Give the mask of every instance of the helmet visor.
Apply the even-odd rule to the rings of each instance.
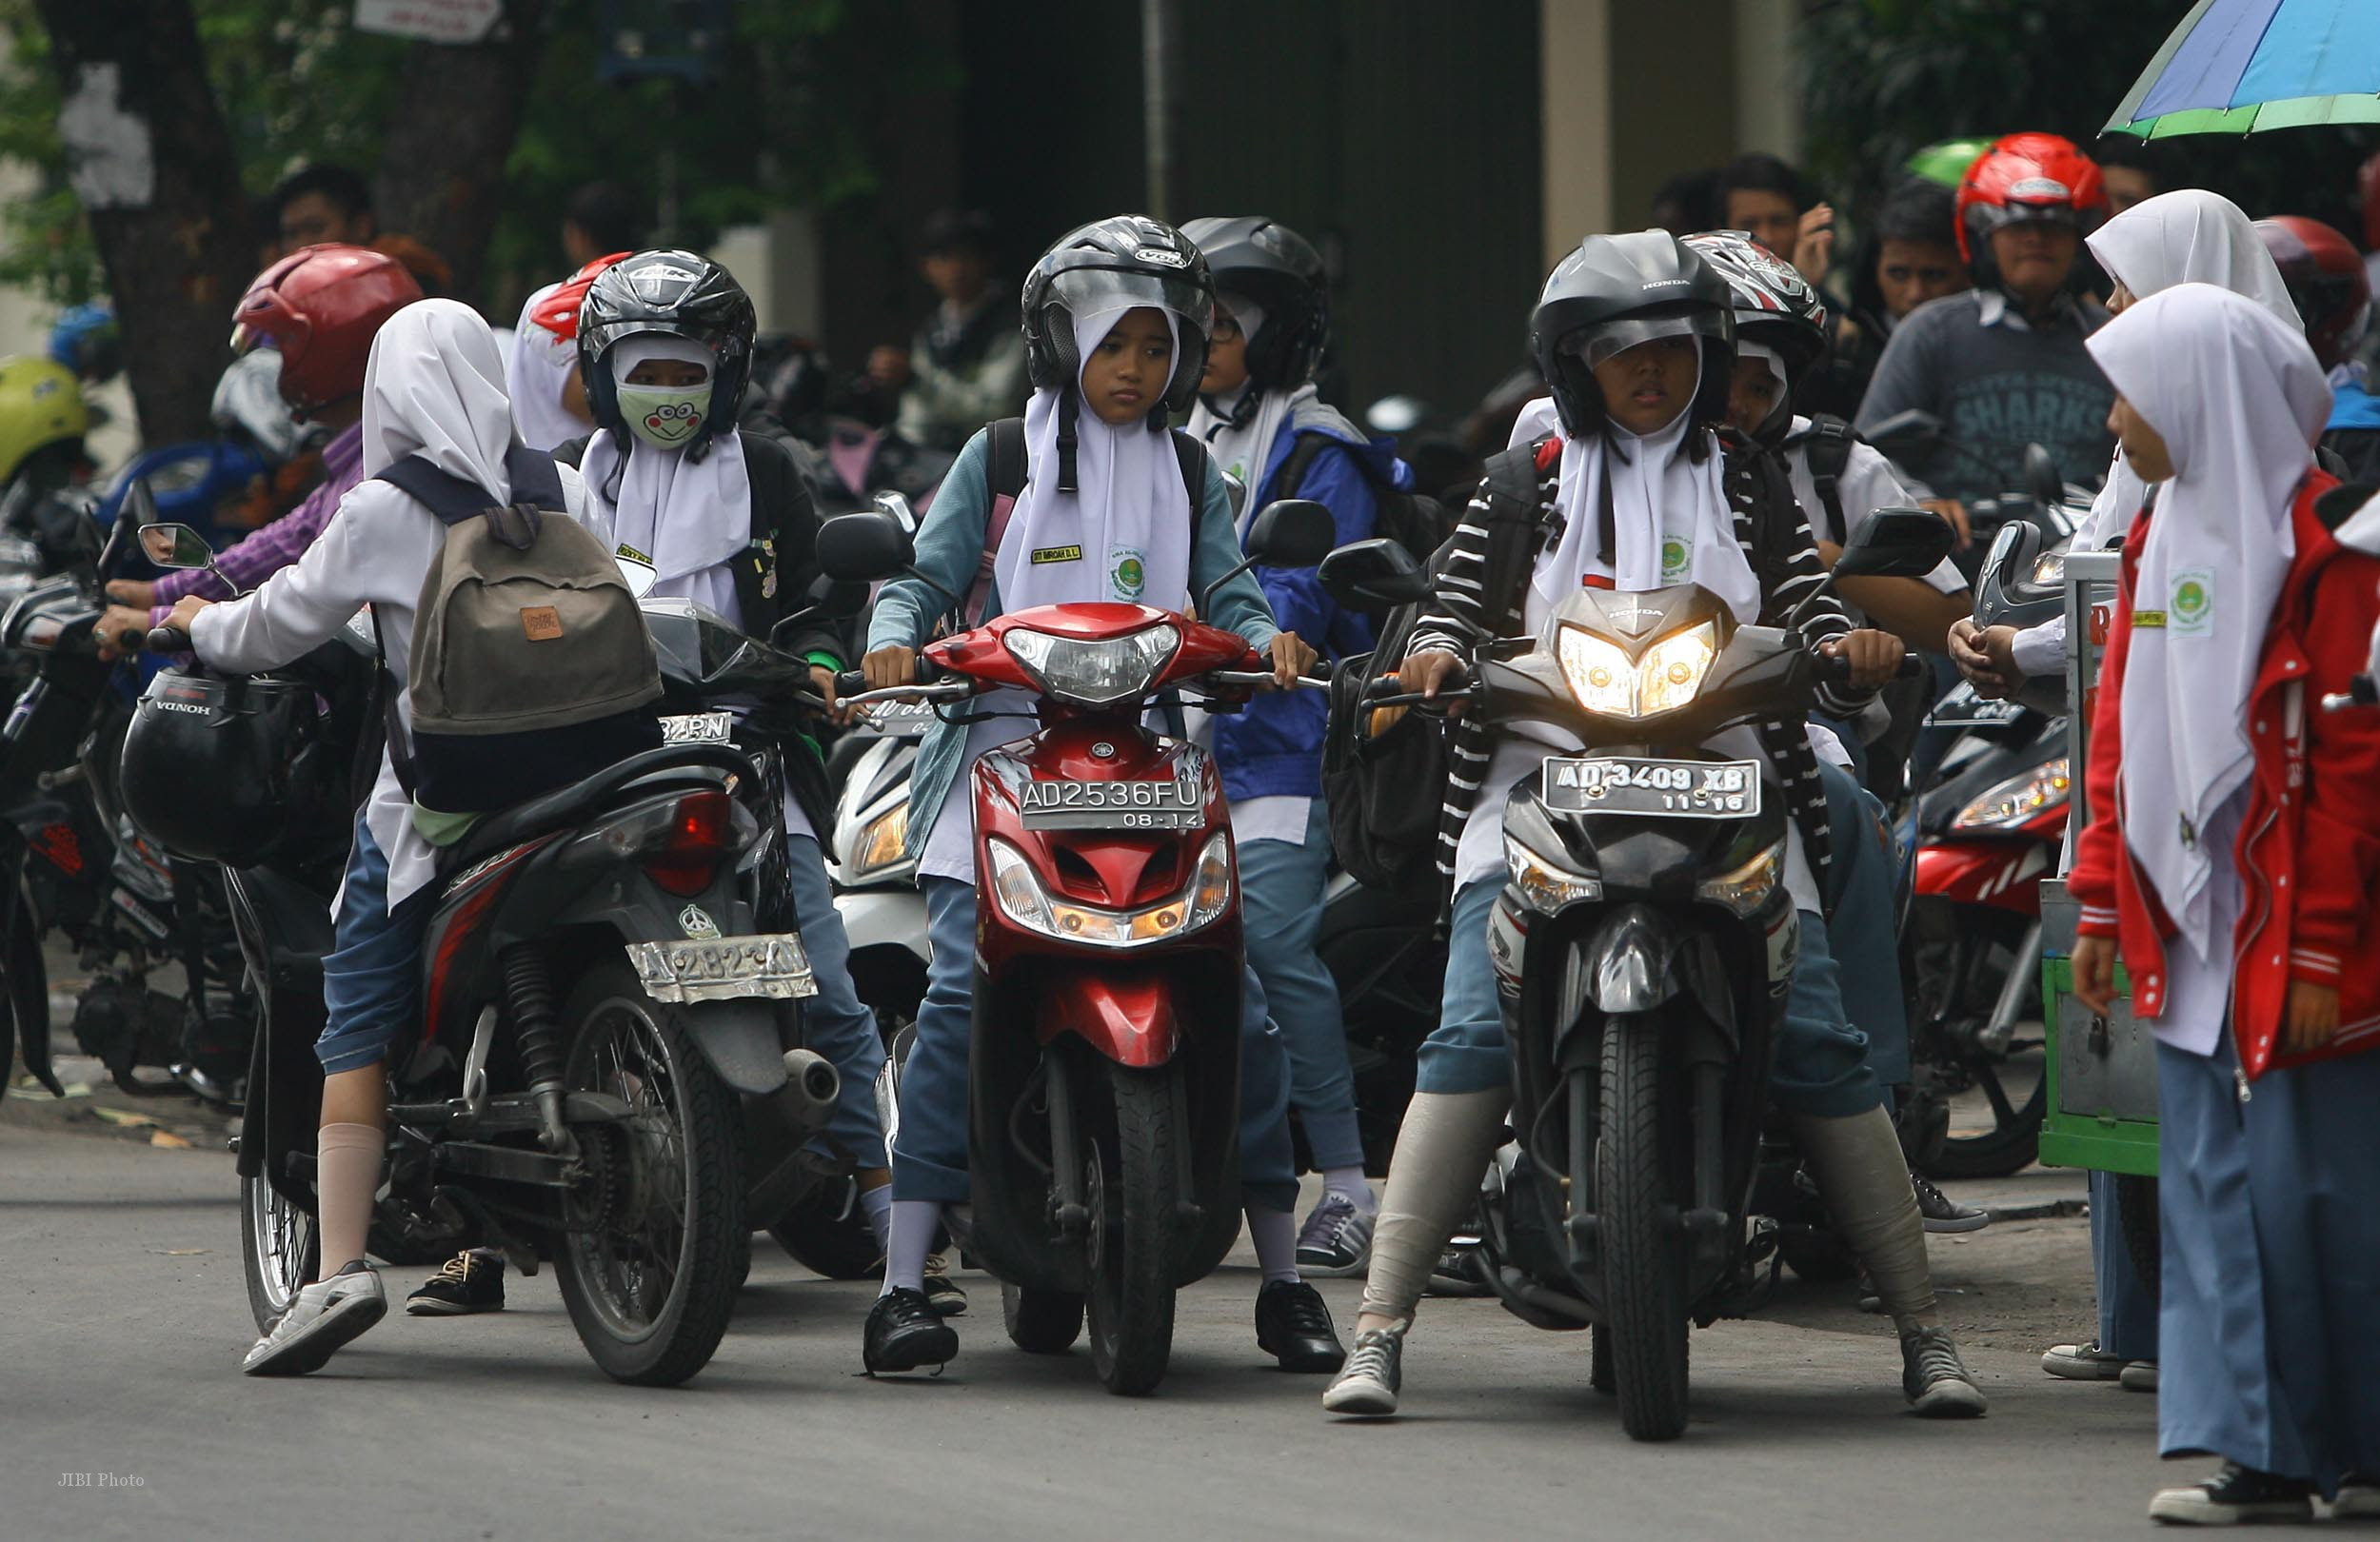
[[[581,313],[582,345],[591,356],[601,359],[621,340],[642,334],[658,334],[683,338],[710,349],[715,357],[725,356],[725,345],[733,335],[729,327],[693,324],[677,318],[652,315],[619,317],[589,324],[583,309]]]
[[[1558,351],[1582,360],[1592,369],[1627,349],[1648,342],[1670,337],[1730,341],[1730,332],[1725,314],[1700,306],[1659,313],[1626,316],[1579,327],[1565,335],[1557,345]]]
[[[1213,305],[1211,288],[1185,273],[1162,273],[1146,268],[1081,267],[1061,272],[1050,280],[1051,295],[1076,316],[1125,306],[1147,306],[1167,310],[1202,335],[1211,331]]]

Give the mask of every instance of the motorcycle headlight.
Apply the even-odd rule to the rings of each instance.
[[[2034,586],[2054,587],[2063,583],[2063,570],[2066,553],[2061,549],[2041,555],[2033,564],[2031,581]]]
[[[908,805],[905,799],[864,825],[856,852],[855,877],[868,875],[898,864],[904,860]]]
[[[1002,640],[1008,652],[1048,694],[1095,707],[1145,695],[1153,680],[1170,661],[1181,642],[1178,627],[1161,623],[1118,638],[1089,642],[1024,628],[1010,629]]]
[[[1061,940],[1126,950],[1188,935],[1214,923],[1227,909],[1234,892],[1228,836],[1219,830],[1202,848],[1189,886],[1174,899],[1132,912],[1072,904],[1047,894],[1022,855],[1004,841],[992,840],[986,842],[992,867],[995,900],[1006,919],[1032,931]]]
[[[1731,872],[1702,881],[1697,887],[1697,899],[1723,904],[1739,916],[1752,914],[1764,904],[1781,880],[1785,847],[1781,840]]]
[[[1506,866],[1512,882],[1532,908],[1542,914],[1554,914],[1577,902],[1599,899],[1602,891],[1598,880],[1568,871],[1552,863],[1508,833],[1503,837]]]
[[[2014,828],[2068,801],[2071,790],[2069,761],[2063,756],[1993,785],[1960,810],[1951,825],[1954,830],[1990,830]]]
[[[1658,641],[1640,662],[1633,660],[1616,644],[1572,625],[1561,628],[1556,647],[1565,680],[1582,707],[1597,714],[1631,718],[1682,707],[1694,700],[1716,654],[1716,624],[1707,621]]]

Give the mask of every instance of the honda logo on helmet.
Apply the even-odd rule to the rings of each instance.
[[[2073,194],[2066,184],[2047,176],[2036,176],[2019,180],[2009,188],[2008,196],[2013,199],[2034,202],[2072,201]]]

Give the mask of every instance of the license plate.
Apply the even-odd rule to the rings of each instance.
[[[1606,757],[1548,760],[1543,766],[1542,802],[1554,811],[1697,818],[1726,818],[1757,815],[1761,806],[1761,767],[1757,761],[1717,761]]]
[[[1195,827],[1202,820],[1204,806],[1197,785],[1178,778],[1160,781],[1081,781],[1041,779],[1023,783],[1021,801],[1022,822],[1026,828],[1052,829],[1078,828],[1164,829]]]
[[[805,948],[796,933],[719,938],[715,939],[629,943],[625,949],[647,995],[659,1002],[676,1004],[735,998],[786,999],[813,996],[818,989]]]
[[[933,702],[919,701],[886,701],[868,704],[865,708],[865,721],[886,734],[913,730],[936,720],[936,709]]]
[[[726,710],[693,714],[664,716],[661,719],[664,745],[707,744],[712,743],[724,744],[731,742],[734,715]]]

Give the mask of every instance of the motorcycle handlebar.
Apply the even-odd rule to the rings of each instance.
[[[1848,684],[1852,677],[1852,665],[1847,658],[1817,655],[1815,659],[1821,680],[1832,684]],[[1893,679],[1914,679],[1927,672],[1928,666],[1921,656],[1913,652],[1905,652],[1894,670]]]
[[[160,625],[147,631],[145,635],[128,628],[124,638],[129,652],[136,638],[144,642],[149,651],[161,654],[171,654],[190,651],[191,642],[188,633],[177,627],[169,625]]]

